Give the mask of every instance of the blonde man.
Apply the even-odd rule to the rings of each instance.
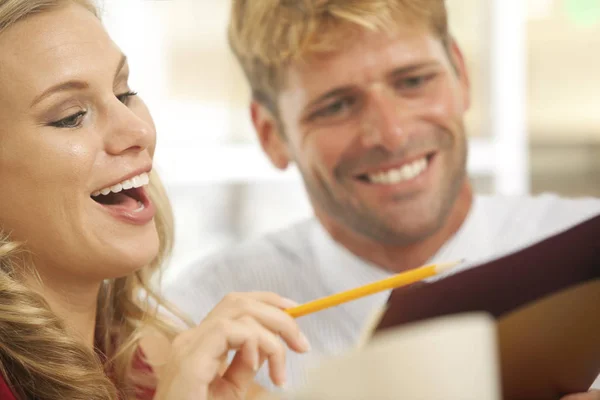
[[[303,302],[435,261],[465,258],[475,261],[517,248],[600,213],[599,199],[565,200],[552,195],[528,198],[475,197],[466,172],[467,146],[463,118],[470,105],[469,80],[461,51],[449,32],[444,0],[235,0],[233,4],[229,34],[231,45],[252,87],[251,115],[261,146],[273,164],[283,170],[293,161],[300,171],[316,217],[190,266],[166,292],[174,301],[198,320],[225,294],[232,291],[270,290]],[[310,338],[314,355],[338,353],[354,344],[371,312],[386,301],[387,292],[300,319],[300,325]],[[302,384],[304,371],[314,360],[307,355],[291,354],[287,361],[289,384]]]

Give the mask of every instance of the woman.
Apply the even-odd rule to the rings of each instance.
[[[267,360],[274,383],[284,384],[284,348],[280,337],[293,351],[306,352],[309,346],[293,319],[281,310],[294,304],[269,292],[231,296],[221,302],[200,325],[179,333],[174,325],[161,318],[151,304],[165,305],[149,286],[149,277],[157,270],[171,247],[172,223],[168,201],[152,166],[156,138],[152,119],[142,101],[129,87],[127,60],[109,38],[89,0],[0,0],[0,223],[0,399],[234,399],[249,398],[255,371]],[[150,332],[169,339],[171,347],[160,366],[151,367],[145,362],[165,350],[151,347],[156,341],[139,342]],[[226,362],[229,350],[238,351],[230,364]]]

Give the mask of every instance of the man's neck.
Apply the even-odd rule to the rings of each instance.
[[[78,338],[90,349],[94,347],[97,306],[98,295],[101,283],[79,282],[74,282],[55,278],[46,278],[43,273],[39,273],[41,279],[33,278],[27,279],[27,282],[30,287],[42,295],[54,313],[63,320],[70,332]]]
[[[438,231],[424,240],[407,246],[399,246],[382,244],[352,231],[341,227],[336,223],[330,221],[322,215],[316,214],[319,219],[332,238],[358,257],[391,272],[398,273],[421,266],[428,262],[461,227],[467,218],[473,202],[473,193],[470,185],[467,181],[463,186],[445,223]]]

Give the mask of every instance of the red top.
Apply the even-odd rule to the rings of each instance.
[[[0,399],[3,400],[16,400],[16,399],[8,387],[3,377],[0,374]]]
[[[153,372],[152,368],[148,364],[143,361],[143,354],[140,349],[133,361],[133,366],[135,370],[151,373]],[[3,376],[0,374],[0,400],[17,400],[16,398],[9,388]],[[136,400],[152,400],[154,396],[155,391],[153,389],[137,387],[136,390]]]

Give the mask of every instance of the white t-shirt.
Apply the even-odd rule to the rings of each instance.
[[[357,257],[333,240],[316,219],[309,219],[285,229],[245,243],[187,266],[182,270],[177,279],[165,285],[165,295],[196,322],[200,321],[228,292],[267,291],[274,292],[301,303],[387,277],[391,274]],[[600,198],[565,199],[549,194],[539,196],[507,198],[494,196],[477,196],[463,226],[438,252],[429,262],[443,262],[466,259],[468,264],[480,262],[521,248],[573,226],[600,213]],[[318,360],[319,356],[339,354],[355,344],[373,312],[386,303],[390,292],[384,292],[297,319],[300,327],[312,345],[311,354],[301,355],[289,351],[287,361],[288,386],[292,388],[303,384],[306,370]],[[266,367],[259,372],[258,382],[268,388],[273,389]]]

